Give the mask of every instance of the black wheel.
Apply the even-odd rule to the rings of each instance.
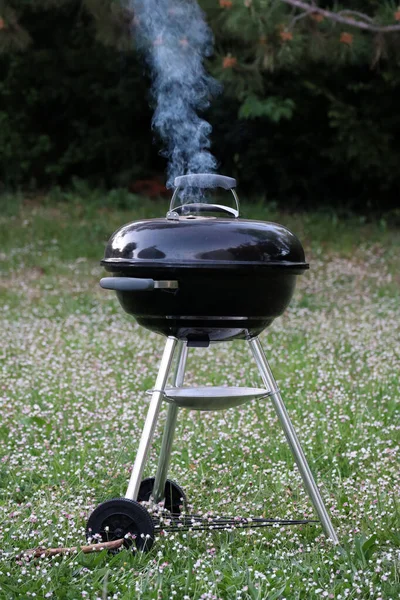
[[[165,497],[165,502],[164,506],[170,513],[177,514],[181,514],[182,508],[186,506],[186,495],[180,486],[174,481],[167,479],[164,491]],[[137,501],[139,502],[148,501],[152,493],[155,479],[154,477],[150,477],[143,480],[140,485]]]
[[[86,535],[88,539],[94,536],[100,536],[103,542],[116,540],[127,536],[126,541],[124,545],[130,546],[133,538],[138,550],[148,552],[154,543],[154,525],[151,517],[145,508],[137,502],[124,498],[116,498],[105,502],[96,507],[88,519],[86,529]]]

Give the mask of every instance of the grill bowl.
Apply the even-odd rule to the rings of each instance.
[[[296,278],[308,268],[302,247],[296,236],[283,226],[274,223],[237,219],[215,218],[190,215],[173,219],[156,219],[133,222],[117,230],[108,243],[102,264],[114,277],[176,282],[176,288],[162,288],[149,291],[117,290],[117,295],[123,309],[135,318],[140,325],[157,333],[186,340],[193,345],[206,345],[211,341],[222,341],[256,336],[284,311],[291,299],[295,288]]]

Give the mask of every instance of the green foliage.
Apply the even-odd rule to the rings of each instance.
[[[265,99],[260,99],[253,95],[249,95],[239,109],[239,118],[244,119],[251,119],[259,117],[265,117],[275,123],[279,123],[283,119],[291,120],[295,106],[294,100],[289,99],[284,99],[274,96],[270,96]]]
[[[338,65],[368,64],[374,66],[381,63],[387,58],[398,61],[400,57],[400,32],[385,35],[363,30],[347,23],[338,23],[318,13],[306,13],[296,9],[278,0],[247,0],[242,2],[222,1],[218,4],[205,0],[201,3],[207,12],[216,35],[217,45],[216,65],[222,65],[226,53],[232,53],[238,61],[232,71],[238,90],[244,86],[241,80],[250,65],[254,71],[267,71],[272,72],[277,69],[295,68],[311,61],[321,61]],[[319,7],[339,12],[353,20],[376,25],[398,25],[396,14],[398,10],[397,4],[390,0],[383,2],[349,0],[341,5],[329,1],[317,3]],[[255,91],[250,82],[249,91]]]
[[[385,71],[379,73],[362,68],[328,69],[323,65],[311,65],[295,74],[289,71],[276,72],[264,78],[264,98],[284,98],[293,101],[295,107],[290,117],[275,123],[269,117],[255,116],[250,119],[236,119],[244,101],[224,97],[218,100],[211,116],[216,142],[215,151],[218,157],[223,157],[222,171],[234,174],[240,181],[241,188],[250,188],[289,205],[301,207],[331,203],[365,211],[370,209],[379,210],[399,205],[399,173],[396,165],[400,160],[399,134],[400,130],[400,116],[395,107],[400,94],[399,80],[396,69],[387,66]]]
[[[378,544],[377,536],[378,535],[374,534],[367,539],[365,536],[355,537],[355,548],[357,557],[366,565],[371,558],[378,549],[377,543]]]

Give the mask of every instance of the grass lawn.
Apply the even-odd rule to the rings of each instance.
[[[342,543],[342,549],[332,547],[324,538],[320,525],[221,532],[172,533],[157,539],[150,554],[121,553],[76,554],[35,561],[15,560],[22,550],[38,546],[70,546],[84,544],[86,517],[99,502],[124,494],[149,401],[145,391],[153,386],[165,340],[139,327],[121,309],[114,294],[100,290],[97,282],[103,273],[99,265],[107,239],[118,226],[141,217],[164,215],[168,204],[131,198],[128,202],[116,192],[107,197],[71,194],[67,203],[56,197],[28,200],[12,197],[0,198],[1,319],[0,346],[0,598],[191,600],[204,599],[238,600],[347,599],[397,599],[400,595],[399,498],[400,282],[399,232],[382,221],[374,225],[355,217],[344,220],[329,214],[288,215],[268,206],[244,206],[243,216],[281,222],[294,231],[304,244],[311,269],[301,277],[291,307],[260,337],[283,396]],[[291,518],[313,517],[313,512],[268,398],[220,413],[180,412],[170,476],[183,487],[195,512]],[[190,351],[186,384],[261,385],[246,343],[238,341]],[[154,475],[161,434],[160,425],[145,475]]]

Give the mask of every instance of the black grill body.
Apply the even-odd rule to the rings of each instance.
[[[161,334],[187,340],[194,345],[206,344],[211,341],[222,341],[256,336],[284,311],[291,299],[295,288],[296,278],[308,268],[302,246],[296,236],[286,228],[274,223],[228,218],[224,219],[191,215],[174,219],[155,219],[133,222],[117,230],[108,243],[102,265],[116,277],[144,279],[176,282],[176,287],[149,291],[117,290],[117,296],[124,310],[135,318],[140,325]]]

